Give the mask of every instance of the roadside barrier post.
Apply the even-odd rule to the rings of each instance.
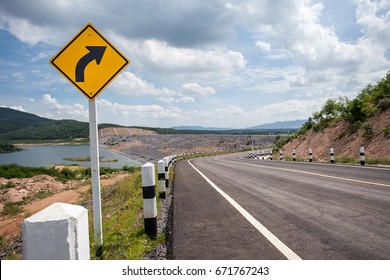
[[[292,151],[293,157],[293,161],[296,161],[296,151],[294,148]]]
[[[142,177],[143,202],[144,218],[144,225],[146,234],[153,238],[157,238],[157,209],[156,202],[155,179],[155,168],[152,163],[148,162],[141,167]]]
[[[88,216],[88,210],[81,206],[63,203],[55,203],[24,220],[22,225],[23,255],[25,260],[90,260]]]
[[[270,158],[270,160],[273,160],[273,151],[271,148],[269,152]]]
[[[264,160],[264,150],[261,151],[262,160]]]
[[[365,160],[364,147],[360,147],[360,163],[361,165],[365,165]]]
[[[166,193],[165,176],[165,161],[163,160],[159,160],[158,163],[158,180],[159,194],[160,198],[166,198]]]
[[[283,160],[283,152],[281,149],[279,152],[279,160]]]
[[[335,163],[334,153],[334,149],[332,148],[330,148],[330,163]]]
[[[312,151],[311,147],[308,152],[308,156],[309,162],[312,162],[313,160]]]
[[[168,188],[169,188],[169,159],[170,158],[166,157],[163,159],[165,162],[165,187]]]

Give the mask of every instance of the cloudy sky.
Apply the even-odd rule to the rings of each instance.
[[[123,53],[130,59],[131,63],[97,98],[98,121],[126,125],[170,127],[180,125],[193,125],[242,128],[277,121],[306,119],[328,99],[343,95],[353,98],[367,83],[374,83],[385,76],[390,67],[390,0],[185,0],[111,0],[0,0],[0,105],[55,119],[73,119],[88,121],[88,99],[57,72],[49,63],[50,58],[58,51],[87,23],[91,23]]]

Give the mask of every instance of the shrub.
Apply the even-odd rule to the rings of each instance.
[[[383,98],[385,99],[381,99],[378,104],[377,107],[383,111],[384,111],[389,108],[390,108],[390,98]]]
[[[369,139],[373,137],[374,136],[373,125],[371,124],[364,124],[363,129],[363,137],[367,139]]]
[[[20,203],[8,203],[6,204],[5,204],[3,209],[2,211],[2,215],[6,216],[7,215],[16,215],[20,213],[21,213],[22,210],[19,204]]]
[[[383,128],[384,135],[387,139],[388,138],[390,137],[390,127],[388,124],[387,126]]]

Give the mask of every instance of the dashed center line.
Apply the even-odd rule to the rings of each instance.
[[[222,190],[207,177],[193,165],[188,161],[191,167],[201,175],[215,190],[219,193],[241,214],[269,241],[289,260],[301,260],[301,258],[286,245],[278,238],[273,234],[264,226],[240,205]]]

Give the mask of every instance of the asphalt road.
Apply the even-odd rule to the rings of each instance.
[[[212,157],[208,157],[179,162],[175,168],[172,245],[170,254],[173,259],[353,259],[390,259],[390,169],[365,166],[354,166],[278,161],[264,161],[245,158],[246,153]]]

